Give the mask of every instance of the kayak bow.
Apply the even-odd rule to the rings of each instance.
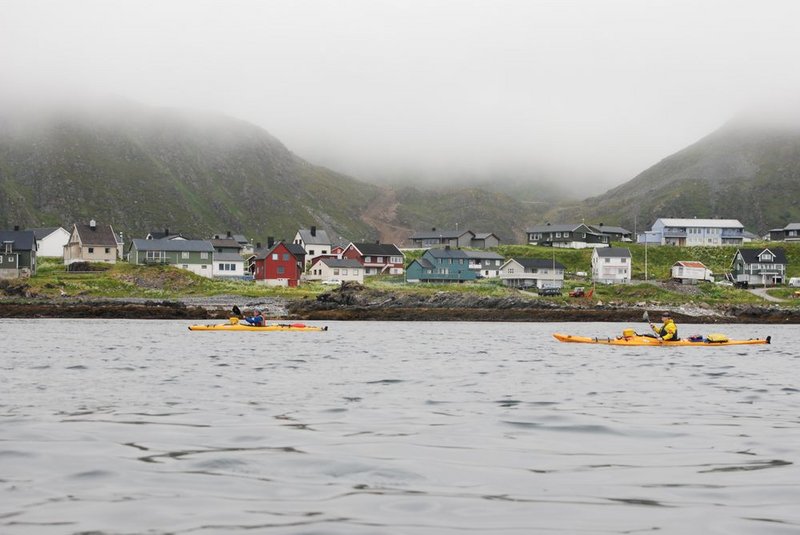
[[[682,339],[677,341],[663,341],[659,339],[651,337],[638,335],[626,337],[608,338],[587,337],[577,336],[556,333],[552,335],[560,342],[574,343],[599,344],[621,346],[705,346],[709,347],[743,345],[766,344],[771,344],[771,337],[768,336],[764,339],[730,340],[717,342],[703,341],[691,341],[686,339]]]

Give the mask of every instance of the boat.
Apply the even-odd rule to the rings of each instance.
[[[611,338],[585,337],[556,333],[552,335],[560,342],[595,344],[622,346],[697,346],[712,347],[742,345],[771,344],[771,337],[742,340],[729,339],[725,336],[713,335],[696,340],[692,337],[675,341],[666,341],[650,336],[636,334]]]
[[[288,331],[328,331],[327,326],[314,326],[301,323],[290,323],[285,324],[277,323],[267,324],[263,326],[256,326],[247,324],[230,322],[223,324],[191,325],[187,328],[191,331],[226,331],[237,332],[242,331],[265,332]]]

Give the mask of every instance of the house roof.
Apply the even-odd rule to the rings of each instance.
[[[214,247],[221,247],[241,249],[241,244],[233,238],[222,238],[220,239],[213,239],[209,240]]]
[[[672,265],[674,266],[679,265],[684,267],[693,268],[707,269],[707,268],[702,262],[696,261],[679,261]]]
[[[108,247],[117,247],[118,242],[111,225],[100,225],[98,224],[93,227],[87,224],[75,224],[81,243],[85,245]]]
[[[460,249],[442,248],[433,248],[435,249],[430,249],[424,254],[431,256],[435,258],[468,258],[466,252]]]
[[[781,230],[787,230],[785,231],[794,230],[800,230],[800,223],[791,223],[787,225]]]
[[[497,253],[486,251],[464,251],[466,255],[470,258],[474,259],[491,260],[504,260],[503,256]]]
[[[26,229],[29,231],[33,232],[36,240],[41,240],[60,229],[63,227],[49,227],[47,228],[42,228]]]
[[[12,251],[30,251],[35,250],[35,245],[36,239],[33,231],[29,231],[0,231],[0,245],[6,242],[13,242],[12,247]]]
[[[361,255],[380,256],[403,256],[401,252],[396,245],[392,244],[368,243],[350,243]]]
[[[516,262],[525,268],[530,269],[552,269],[555,264],[555,269],[565,269],[564,265],[557,261],[554,262],[552,259],[536,258],[513,258],[512,260]]]
[[[607,247],[605,248],[595,248],[595,252],[599,257],[630,258],[631,256],[630,250],[628,248],[616,247]]]
[[[684,218],[658,218],[665,226],[678,227],[698,227],[721,228],[743,228],[743,225],[736,219],[706,219]]]
[[[215,252],[209,240],[183,240],[153,239],[149,240],[145,239],[133,239],[130,245],[140,251],[166,251],[189,252]]]
[[[554,224],[534,225],[533,227],[526,229],[526,233],[566,232],[575,232],[581,227],[585,228],[588,234],[599,234],[599,231],[592,227],[582,223],[583,224]]]
[[[617,226],[597,225],[589,225],[592,229],[602,233],[623,234],[630,234],[632,232],[622,227]]]
[[[320,229],[316,229],[313,236],[311,229],[300,229],[298,232],[304,244],[309,245],[328,245],[332,244],[325,230]]]
[[[426,269],[432,269],[436,267],[436,266],[427,259],[423,257],[416,259],[411,262],[412,264],[416,262],[417,263],[423,268]]]
[[[232,252],[214,252],[213,258],[215,261],[234,262],[243,262],[244,260],[242,256],[238,253]]]
[[[742,256],[743,260],[748,264],[758,263],[761,262],[758,257],[764,252],[767,251],[771,252],[775,258],[770,263],[786,264],[787,260],[784,248],[777,247],[779,248],[747,248],[749,249],[742,248],[738,249],[738,253]]]
[[[255,251],[255,258],[261,260],[267,258],[275,249],[282,245],[284,247],[297,259],[302,259],[306,254],[305,249],[299,244],[290,243],[283,241],[276,241],[271,248],[262,247]]]
[[[499,242],[499,237],[493,233],[489,232],[487,233],[474,233],[474,239],[478,240],[482,240],[489,239],[487,238],[494,236]]]
[[[434,229],[429,231],[423,231],[415,232],[411,237],[412,240],[430,239],[438,238],[447,239],[456,239],[466,234],[471,234],[475,237],[475,233],[468,230],[461,231],[457,230],[438,230]]]
[[[333,268],[363,268],[362,264],[356,260],[352,259],[343,259],[332,257],[320,257],[318,261],[319,262],[323,263],[327,266]]]
[[[232,239],[236,241],[240,244],[245,244],[249,242],[245,236],[241,234],[230,233],[226,231],[226,232],[212,234],[212,239]]]

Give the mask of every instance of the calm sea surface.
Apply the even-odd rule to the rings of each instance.
[[[800,534],[800,330],[795,326],[683,326],[682,334],[724,332],[738,338],[774,336],[774,345],[706,348],[621,348],[557,343],[550,334],[616,335],[628,324],[444,323],[332,322],[328,332],[292,333],[189,332],[188,321],[0,320],[0,534],[214,534],[259,533],[316,534],[644,534]]]

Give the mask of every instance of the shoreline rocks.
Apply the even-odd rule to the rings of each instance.
[[[800,310],[775,306],[733,305],[715,308],[692,306],[669,306],[641,303],[631,304],[595,303],[563,304],[544,299],[532,299],[524,295],[500,297],[480,296],[455,292],[439,292],[428,295],[390,292],[368,288],[356,283],[346,283],[340,287],[318,295],[316,299],[247,298],[235,296],[189,297],[175,300],[159,301],[143,299],[23,298],[19,297],[0,299],[0,318],[94,318],[117,319],[228,319],[233,305],[238,305],[246,314],[253,308],[260,308],[270,320],[284,320],[483,321],[540,322],[622,322],[641,323],[644,310],[656,321],[659,311],[670,310],[678,323],[749,323],[800,324]]]

